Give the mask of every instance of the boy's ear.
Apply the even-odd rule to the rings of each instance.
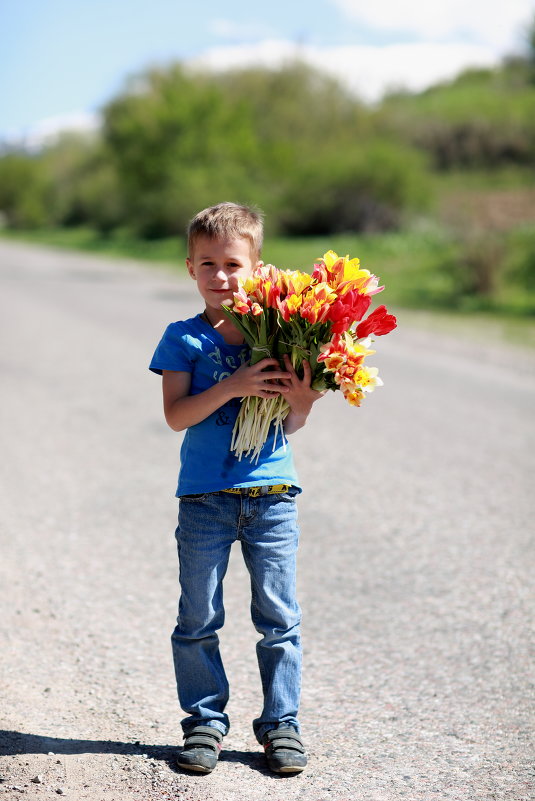
[[[192,261],[188,258],[186,258],[186,265],[189,273],[192,278],[194,279],[196,278]]]

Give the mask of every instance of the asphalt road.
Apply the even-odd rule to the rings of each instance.
[[[227,619],[221,645],[231,684],[231,728],[219,766],[209,777],[192,777],[173,769],[172,756],[180,738],[169,642],[176,611],[175,486],[180,438],[163,423],[159,381],[146,367],[166,323],[199,311],[195,285],[160,269],[0,241],[1,419],[0,502],[0,677],[1,683],[0,798],[52,799],[61,794],[76,801],[155,801],[162,799],[237,801],[394,801],[533,799],[533,561],[535,356],[491,343],[478,344],[410,329],[400,318],[400,329],[377,343],[376,363],[385,383],[358,409],[349,408],[338,393],[319,401],[307,427],[292,438],[304,492],[299,502],[302,535],[299,569],[305,659],[301,717],[311,765],[301,776],[281,779],[268,773],[249,725],[260,709],[254,630],[249,620],[247,578],[236,550],[226,582]]]

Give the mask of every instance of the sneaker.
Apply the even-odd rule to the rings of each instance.
[[[293,726],[281,723],[278,728],[269,730],[263,737],[263,744],[268,765],[271,770],[276,773],[294,773],[302,771],[307,766],[307,759],[304,746],[299,734]]]
[[[222,746],[223,735],[216,727],[198,725],[191,729],[185,736],[184,744],[177,757],[177,763],[179,767],[196,772],[203,773],[209,773],[215,768]]]

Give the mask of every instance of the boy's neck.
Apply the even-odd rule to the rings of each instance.
[[[205,308],[201,315],[202,319],[218,332],[228,344],[243,344],[244,340],[242,335],[229,319],[222,314],[210,309]]]

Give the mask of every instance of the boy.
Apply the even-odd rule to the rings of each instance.
[[[189,715],[182,722],[185,741],[176,761],[180,767],[207,774],[214,769],[230,721],[224,710],[230,693],[219,651],[217,631],[223,624],[222,582],[226,571],[232,542],[239,540],[250,577],[252,591],[251,614],[255,628],[262,636],[256,646],[264,698],[263,711],[253,723],[255,736],[264,747],[269,767],[277,773],[301,772],[307,763],[297,718],[301,672],[300,611],[295,595],[295,563],[298,537],[296,496],[300,491],[289,446],[273,448],[273,432],[264,446],[257,464],[237,457],[229,450],[232,431],[243,396],[271,397],[282,393],[291,407],[284,428],[288,435],[303,426],[314,402],[322,395],[310,388],[310,367],[305,363],[303,380],[299,379],[286,357],[284,371],[276,360],[269,357],[249,367],[249,351],[236,327],[222,314],[221,303],[232,300],[239,283],[259,267],[263,228],[261,216],[251,208],[223,202],[198,213],[189,224],[187,267],[205,303],[204,312],[189,320],[169,324],[153,356],[149,369],[162,375],[164,413],[168,425],[175,431],[187,430],[181,449],[181,464],[178,483],[179,517],[176,532],[179,559],[181,593],[176,627],[172,636],[173,655],[180,706]]]

